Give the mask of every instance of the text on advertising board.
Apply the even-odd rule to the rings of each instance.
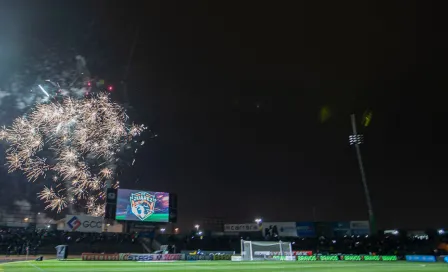
[[[129,261],[163,261],[178,260],[182,260],[186,257],[185,256],[184,254],[139,254],[125,253],[121,253],[119,254],[119,258],[120,260]]]
[[[254,223],[248,223],[246,224],[225,224],[224,227],[224,231],[227,232],[251,232],[260,231],[258,224]]]
[[[82,253],[82,260],[89,261],[118,261],[119,259],[119,254],[109,254],[91,253]]]
[[[95,217],[83,215],[67,215],[65,219],[65,231],[88,232],[102,232],[103,222],[103,218],[99,217]]]

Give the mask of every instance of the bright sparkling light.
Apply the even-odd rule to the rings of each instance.
[[[33,110],[23,117],[16,118],[10,127],[0,129],[0,140],[4,140],[10,145],[6,152],[6,157],[9,173],[18,170],[22,170],[30,182],[47,177],[52,181],[52,186],[46,186],[37,196],[47,204],[46,208],[60,212],[70,205],[79,204],[87,207],[89,214],[97,216],[101,216],[104,212],[104,192],[107,181],[115,180],[115,171],[119,153],[147,128],[143,125],[127,124],[128,118],[123,107],[110,101],[107,94],[100,94],[94,97],[77,100],[68,97],[61,102],[55,102],[44,104],[38,104]],[[119,184],[111,183],[115,189]],[[39,86],[44,93],[43,88]]]

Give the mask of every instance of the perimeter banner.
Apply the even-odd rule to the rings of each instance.
[[[406,255],[406,261],[411,262],[436,262],[436,257],[432,255]]]
[[[185,260],[185,255],[183,254],[142,254],[124,253],[120,253],[119,256],[119,260],[128,261],[170,261],[181,260]]]
[[[282,255],[282,252],[278,251],[255,251],[254,254],[256,256],[278,256]],[[311,251],[292,251],[293,256],[310,256],[314,253]],[[283,255],[289,255],[289,252],[283,252]]]
[[[204,260],[209,261],[213,260],[214,255],[186,255],[186,260],[189,261],[200,261]]]
[[[82,253],[82,260],[87,261],[120,261],[119,254],[109,254],[91,253]]]
[[[373,256],[375,255],[314,255],[310,256],[297,256],[297,260],[300,261],[398,261],[398,260],[397,256],[392,255],[378,256],[380,255]]]
[[[230,255],[234,255],[235,253],[235,251],[211,251],[203,250],[205,251],[189,250],[183,250],[182,249],[181,254],[194,255]]]

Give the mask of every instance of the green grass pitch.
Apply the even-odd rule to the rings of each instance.
[[[215,272],[246,271],[257,271],[261,272],[274,271],[279,272],[283,271],[322,272],[417,272],[421,271],[432,272],[444,272],[448,271],[448,264],[444,263],[431,263],[427,264],[421,263],[393,262],[346,262],[342,261],[338,262],[267,262],[241,262],[219,261],[200,261],[154,262],[108,261],[92,261],[70,260],[64,261],[48,260],[41,262],[32,261],[26,262],[4,263],[0,264],[0,271],[3,272],[100,272],[124,272],[129,271],[133,272],[148,271],[171,271],[175,272],[192,271],[211,271]]]

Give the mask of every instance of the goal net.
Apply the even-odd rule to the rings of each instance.
[[[241,255],[243,260],[288,260],[293,257],[285,257],[288,256],[292,256],[292,247],[290,242],[274,241],[251,241],[241,240]]]

